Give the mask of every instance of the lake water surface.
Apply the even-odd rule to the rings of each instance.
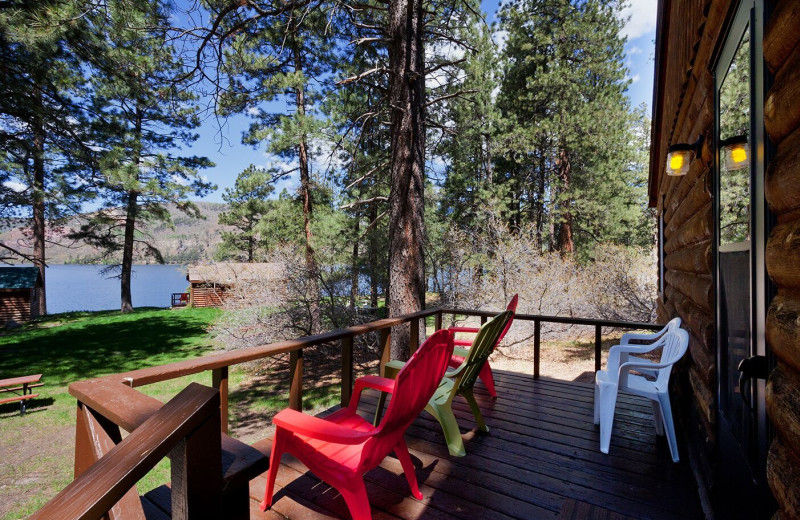
[[[90,265],[51,265],[46,268],[47,309],[49,314],[73,311],[91,310],[89,311],[120,309],[120,279],[101,274],[104,266]],[[183,265],[134,265],[131,283],[132,302],[134,307],[170,307],[172,293],[185,292],[189,284],[186,278],[187,268]]]

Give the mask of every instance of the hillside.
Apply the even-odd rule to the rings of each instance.
[[[218,225],[218,215],[227,208],[226,204],[209,202],[196,202],[203,218],[197,219],[191,218],[172,207],[168,208],[173,222],[173,227],[161,224],[148,230],[153,242],[160,251],[167,263],[203,263],[211,260],[221,239],[221,231],[231,228]],[[47,261],[54,264],[75,263],[95,263],[100,251],[87,245],[73,242],[64,237],[72,230],[79,226],[81,219],[77,217],[60,228],[48,230]],[[6,223],[1,226],[0,241],[29,254],[33,251],[24,223],[11,227]],[[134,263],[155,263],[153,259],[145,257],[141,248],[136,251]]]

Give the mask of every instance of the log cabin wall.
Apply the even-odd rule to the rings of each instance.
[[[775,80],[766,97],[764,107],[765,128],[771,142],[778,148],[766,171],[765,194],[770,210],[778,219],[767,241],[766,259],[768,274],[778,290],[768,309],[766,327],[767,341],[778,363],[768,380],[766,401],[768,414],[776,432],[767,460],[767,477],[773,494],[779,503],[779,518],[800,518],[800,32],[800,2],[793,0],[774,2],[773,11],[765,27],[763,49],[765,62]]]
[[[713,158],[714,104],[713,62],[737,2],[716,0],[660,0],[658,37],[656,44],[656,68],[650,174],[650,200],[664,220],[663,292],[659,302],[659,318],[664,321],[680,315],[690,333],[690,351],[678,386],[691,389],[691,394],[676,412],[688,428],[691,456],[702,486],[712,490],[714,462],[716,441],[715,360],[713,210],[711,188]],[[776,432],[767,459],[767,479],[778,506],[777,519],[800,518],[800,29],[800,0],[767,0],[768,15],[764,32],[763,58],[774,80],[764,100],[764,126],[775,151],[765,174],[765,195],[770,212],[777,220],[768,237],[765,254],[768,274],[778,293],[767,308],[766,329],[767,344],[778,363],[768,379],[766,400],[767,414]],[[704,135],[702,152],[685,177],[669,178],[664,173],[667,150],[670,144],[693,142]]]
[[[697,477],[706,493],[714,487],[714,459],[716,447],[715,313],[713,245],[714,225],[711,185],[713,161],[714,95],[713,60],[735,2],[714,0],[664,0],[660,3],[659,40],[656,44],[656,63],[653,132],[652,136],[650,197],[664,221],[662,241],[664,258],[662,272],[664,289],[659,299],[659,319],[664,322],[680,316],[690,336],[689,353],[677,377],[681,406],[676,412],[689,435],[689,449]],[[702,138],[701,151],[692,163],[688,174],[682,177],[668,177],[664,173],[668,146],[678,143],[693,143]]]
[[[30,321],[32,317],[32,298],[33,290],[29,289],[6,289],[0,291],[0,326],[10,322],[22,323]]]
[[[192,307],[221,307],[225,296],[225,286],[214,284],[191,282],[190,298]]]

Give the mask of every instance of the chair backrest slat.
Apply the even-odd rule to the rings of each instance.
[[[663,343],[661,359],[659,363],[669,365],[665,368],[659,369],[657,380],[657,385],[662,386],[668,384],[672,367],[677,361],[681,359],[688,349],[688,334],[686,330],[677,327],[669,331],[663,336],[658,341]]]
[[[466,366],[460,375],[458,381],[458,389],[471,389],[477,379],[483,365],[486,361],[505,331],[508,324],[514,315],[514,311],[506,310],[496,316],[481,327],[470,348],[469,353],[464,362]]]
[[[452,331],[440,330],[429,337],[423,344],[411,357],[397,376],[395,389],[386,413],[379,426],[381,433],[386,434],[398,430],[403,431],[422,411],[440,383],[454,348]]]

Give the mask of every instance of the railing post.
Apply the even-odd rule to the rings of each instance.
[[[598,324],[599,325],[595,325],[595,373],[601,370],[602,353],[601,349],[602,343],[601,331],[602,327]]]
[[[290,352],[290,384],[289,407],[294,410],[302,411],[302,386],[303,364],[303,353],[301,348]]]
[[[229,377],[228,372],[228,366],[217,368],[212,370],[212,387],[217,389],[220,394],[220,407],[221,433],[228,434],[228,381]]]
[[[390,361],[391,351],[391,328],[380,329],[379,345],[378,346],[381,353],[380,362],[380,375],[385,376],[385,364]]]
[[[415,318],[410,321],[409,347],[409,355],[413,354],[417,349],[419,345],[419,324],[420,320]]]
[[[349,403],[352,392],[353,378],[353,335],[341,339],[341,406],[346,407]]]
[[[223,513],[222,508],[223,480],[222,482],[221,426],[218,415],[214,414],[189,436],[181,440],[171,452],[172,520],[188,520],[192,518],[220,518]],[[224,511],[226,518],[234,517],[230,511]],[[247,501],[241,501],[247,507]]]
[[[435,330],[437,331],[442,329],[443,321],[443,316],[442,312],[437,312],[435,315]]]
[[[541,342],[541,320],[535,318],[534,323],[534,379],[538,379],[540,376],[540,364]]]

